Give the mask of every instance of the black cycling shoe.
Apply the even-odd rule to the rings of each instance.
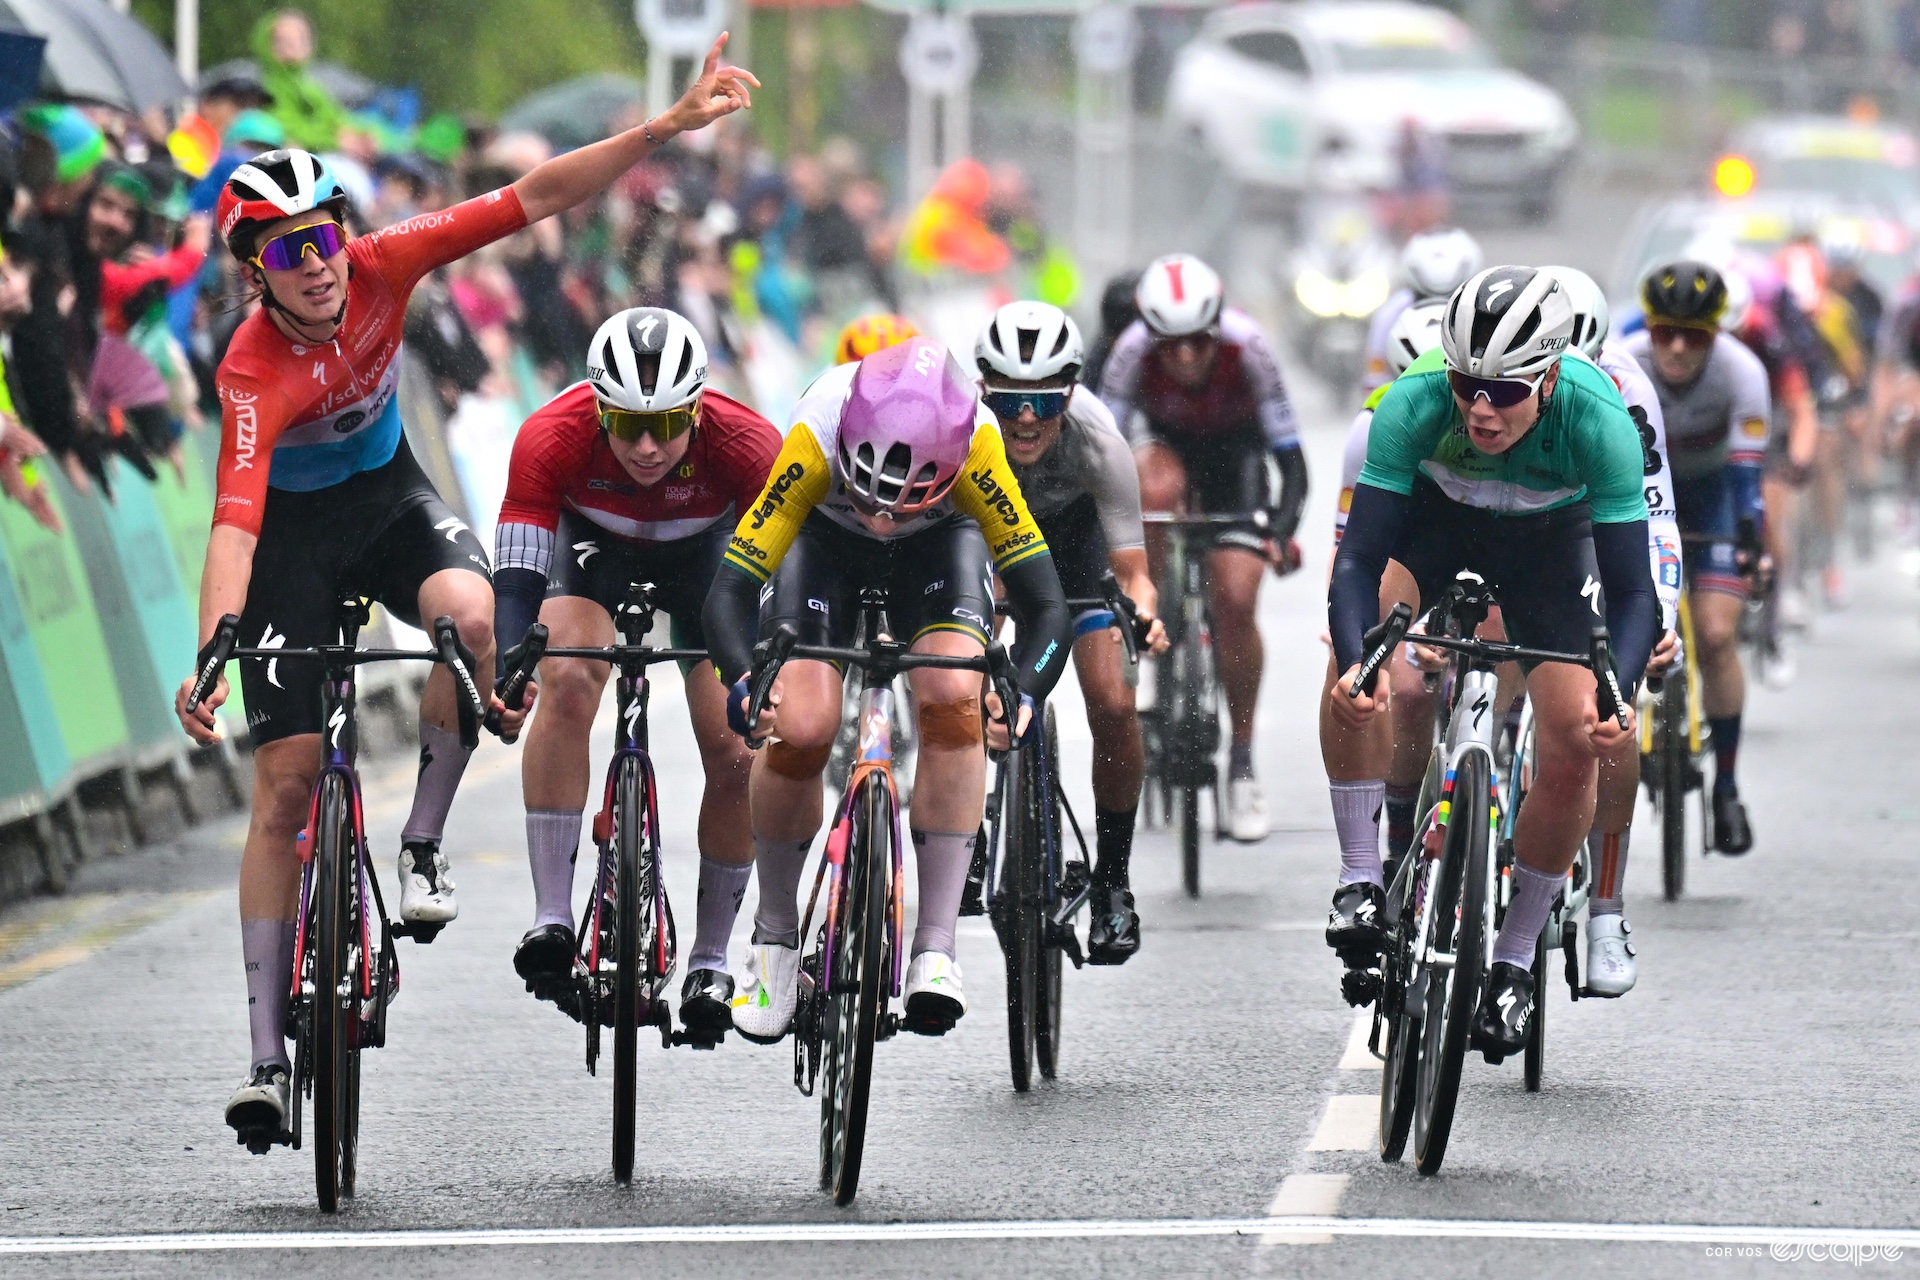
[[[1498,1065],[1509,1055],[1520,1052],[1524,1048],[1534,1004],[1534,982],[1529,969],[1496,960],[1491,967],[1481,1002],[1470,1026],[1471,1047],[1481,1050],[1488,1064]]]
[[[573,974],[576,947],[574,931],[569,925],[551,923],[537,926],[526,933],[516,949],[514,961],[515,970],[526,983],[526,989],[541,1000],[553,1003],[578,1021],[578,991]]]
[[[1134,896],[1128,889],[1107,886],[1096,882],[1091,888],[1087,962],[1094,965],[1122,965],[1140,949],[1140,922],[1134,907]]]
[[[1716,786],[1712,795],[1715,847],[1722,853],[1736,856],[1749,852],[1755,843],[1744,805],[1735,787],[1723,788]]]
[[[1363,881],[1340,886],[1333,896],[1325,938],[1327,945],[1336,950],[1350,967],[1368,967],[1386,948],[1388,927],[1385,894],[1381,886]]]
[[[725,1033],[733,1028],[731,1002],[735,987],[733,977],[723,972],[699,967],[689,972],[682,986],[679,1014],[685,1030],[684,1041],[696,1047],[711,1048],[724,1041]]]

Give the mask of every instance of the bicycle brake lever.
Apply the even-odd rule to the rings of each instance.
[[[507,710],[517,711],[523,707],[525,690],[545,652],[549,637],[548,627],[536,622],[530,626],[521,644],[509,652],[510,666],[504,678],[496,688],[496,693]],[[489,707],[484,718],[484,726],[491,733],[509,743],[518,739],[504,737],[501,730],[502,714]]]
[[[198,673],[195,684],[185,705],[187,713],[194,712],[215,687],[220,673],[229,659],[236,644],[240,620],[237,615],[225,614],[219,620],[215,632],[198,656]]]
[[[460,741],[464,749],[472,750],[478,747],[481,718],[488,708],[488,702],[482,698],[472,675],[473,655],[460,638],[457,626],[449,615],[435,619],[434,628],[436,649],[455,680],[457,688],[456,706]]]
[[[1350,699],[1357,699],[1363,691],[1371,695],[1376,685],[1378,673],[1394,649],[1404,640],[1412,621],[1412,610],[1404,601],[1395,604],[1388,617],[1364,634],[1363,643],[1367,649],[1349,694]]]

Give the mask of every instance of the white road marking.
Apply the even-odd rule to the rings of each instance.
[[[1362,1095],[1336,1095],[1328,1098],[1326,1110],[1307,1151],[1372,1151],[1377,1147],[1379,1099],[1374,1094]]]
[[[1336,1215],[1350,1179],[1346,1174],[1295,1174],[1284,1180],[1268,1208],[1268,1217],[1328,1217]],[[1333,1236],[1327,1233],[1267,1232],[1260,1237],[1260,1245],[1300,1245],[1333,1243]]]
[[[1360,1010],[1357,1015],[1345,1049],[1337,1067],[1341,1071],[1380,1071],[1382,1062],[1374,1056],[1369,1046],[1373,1022],[1372,1010]]]
[[[188,1252],[540,1246],[603,1244],[828,1243],[881,1241],[1219,1237],[1314,1233],[1345,1237],[1450,1238],[1665,1244],[1759,1245],[1791,1250],[1876,1249],[1889,1258],[1920,1246],[1920,1230],[1789,1226],[1364,1218],[1303,1215],[1279,1217],[1119,1220],[979,1221],[908,1223],[834,1223],[352,1232],[197,1233],[114,1236],[0,1237],[0,1256],[67,1253]]]

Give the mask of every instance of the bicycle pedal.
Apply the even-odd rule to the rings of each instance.
[[[246,1146],[252,1155],[266,1155],[274,1145],[289,1146],[293,1145],[293,1134],[282,1128],[270,1128],[263,1126],[255,1126],[236,1131],[236,1143]]]
[[[1375,970],[1349,969],[1343,974],[1341,984],[1343,997],[1351,1007],[1365,1007],[1373,1005],[1379,999],[1383,986],[1382,974]]]
[[[411,922],[403,921],[391,927],[392,934],[397,937],[410,938],[420,945],[430,945],[445,927],[445,922]]]
[[[1091,884],[1091,876],[1087,863],[1083,860],[1075,860],[1067,861],[1062,870],[1059,892],[1060,899],[1068,901],[1078,898]]]
[[[887,1040],[893,1038],[901,1028],[901,1021],[900,1016],[888,1010],[878,1021],[876,1025],[876,1040]]]
[[[677,1029],[672,1032],[672,1046],[686,1046],[696,1050],[712,1051],[724,1042],[724,1032],[717,1035],[707,1032],[690,1029]]]
[[[1086,958],[1082,951],[1077,935],[1071,928],[1061,927],[1061,935],[1056,944],[1064,953],[1077,971],[1086,965]]]

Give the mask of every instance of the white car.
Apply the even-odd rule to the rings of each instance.
[[[1299,3],[1246,3],[1215,12],[1177,57],[1167,97],[1171,118],[1194,129],[1240,181],[1285,192],[1389,190],[1400,185],[1399,145],[1409,119],[1434,143],[1452,189],[1508,196],[1526,213],[1543,217],[1551,208],[1558,179],[1578,139],[1578,126],[1564,101],[1550,89],[1498,63],[1462,21],[1438,7],[1378,0],[1305,0]]]

